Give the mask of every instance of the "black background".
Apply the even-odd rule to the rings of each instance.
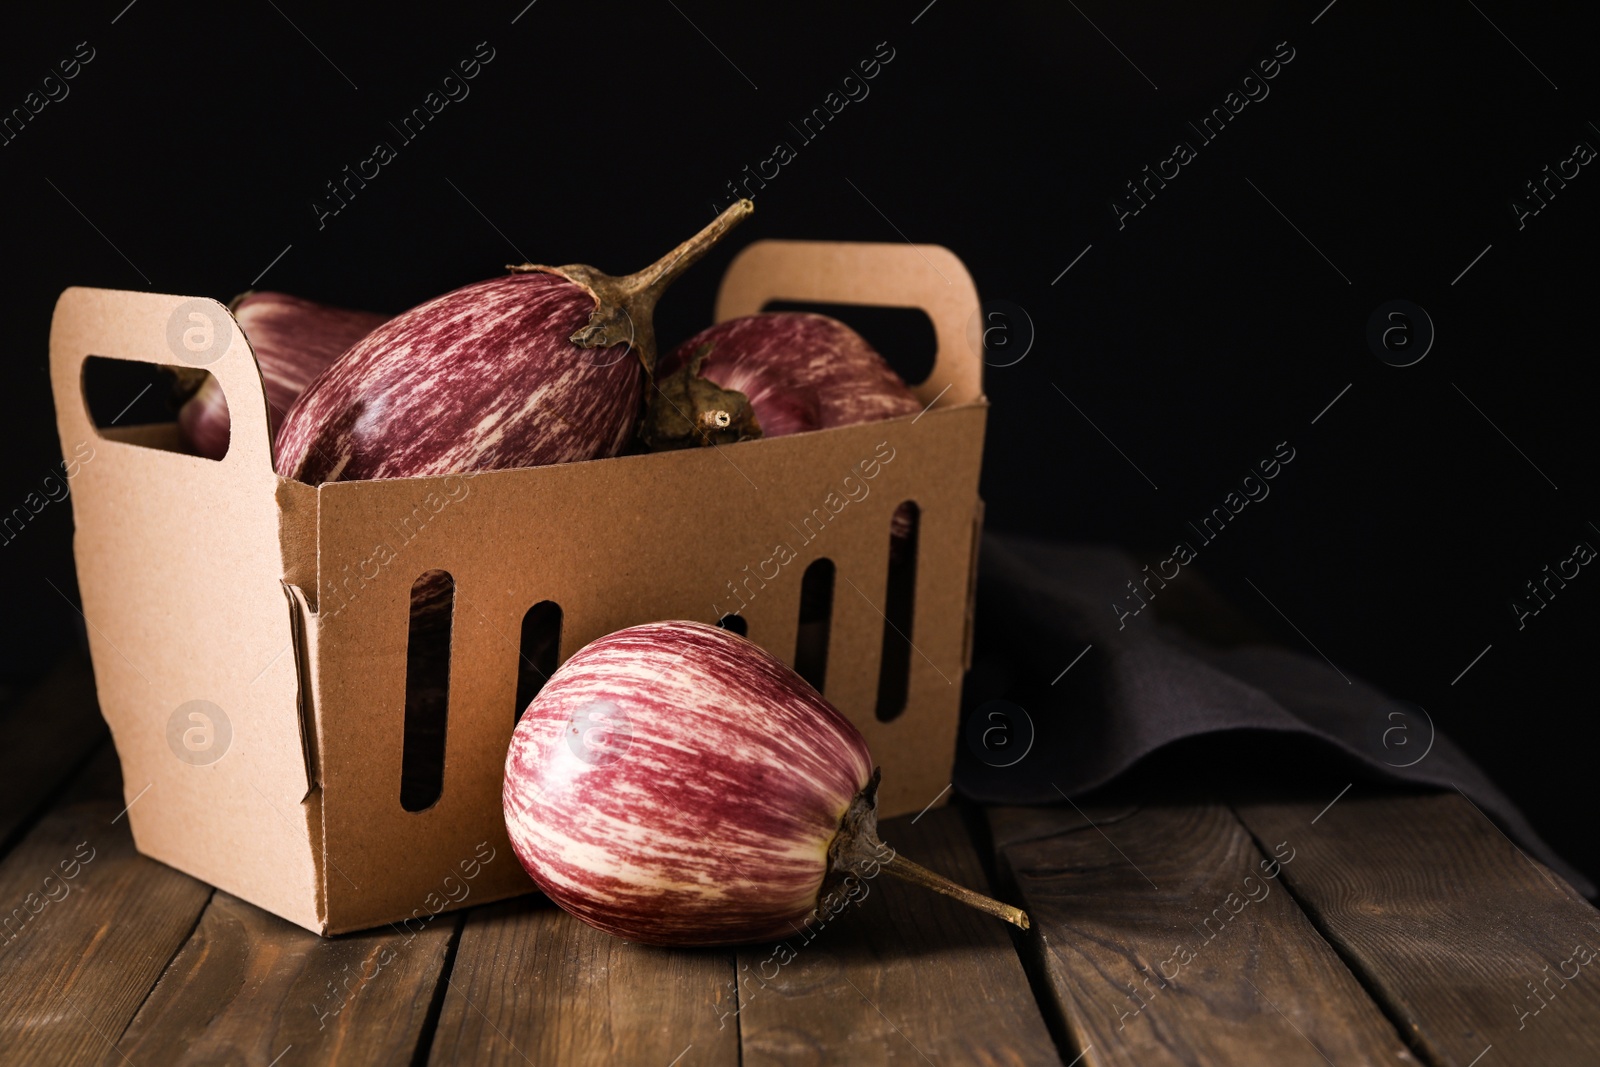
[[[1523,583],[1600,536],[1594,490],[1590,309],[1600,175],[1589,165],[1520,230],[1510,205],[1523,183],[1599,138],[1593,24],[1573,9],[1532,10],[1495,0],[1386,5],[1366,0],[1286,4],[1002,5],[950,0],[755,8],[688,1],[401,6],[251,2],[228,6],[117,0],[12,17],[0,43],[0,107],[9,112],[84,40],[96,56],[0,155],[4,231],[5,449],[0,504],[17,507],[59,460],[45,355],[51,306],[69,284],[230,297],[253,282],[342,305],[394,312],[523,258],[634,270],[704,223],[734,178],[788,140],[799,153],[757,196],[758,215],[670,294],[657,319],[668,344],[705,324],[720,271],[737,248],[762,236],[938,242],[964,258],[985,297],[1024,308],[1035,336],[1025,359],[986,372],[992,408],[984,478],[990,528],[1164,551],[1283,440],[1298,457],[1198,560],[1213,582],[1287,641],[1420,705],[1503,784],[1559,851],[1600,876],[1600,844],[1591,830],[1596,609],[1600,580],[1586,570],[1521,631],[1509,605]],[[81,631],[70,552],[70,505],[53,502],[1,550],[16,622],[0,656],[6,685],[21,686]],[[1365,340],[1370,312],[1395,298],[1426,308],[1438,337],[1424,361],[1401,369],[1380,361]],[[1214,142],[1202,147],[1189,129],[1283,40],[1295,56]],[[495,58],[413,143],[401,146],[390,128],[485,40]],[[811,144],[790,129],[882,42],[895,57]],[[312,202],[381,138],[399,146],[398,158],[319,230]],[[1119,230],[1110,202],[1181,138],[1199,157]],[[1008,362],[1030,328],[1012,311]]]

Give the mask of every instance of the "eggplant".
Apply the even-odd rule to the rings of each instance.
[[[443,475],[595,459],[619,454],[635,435],[647,379],[655,372],[654,306],[664,289],[754,210],[748,199],[730,206],[702,231],[641,272],[614,278],[586,265],[553,267],[531,264],[513,265],[511,274],[472,284],[421,304],[373,331],[314,380],[288,413],[278,439],[277,470],[282,476],[313,484],[329,481]]]
[[[559,906],[596,928],[629,940],[664,945],[737,945],[806,935],[867,893],[866,885],[881,872],[942,893],[1027,930],[1028,918],[1021,910],[966,889],[896,853],[876,835],[878,774],[862,734],[793,670],[754,643],[721,628],[684,620],[632,626],[588,644],[553,674],[519,719],[508,754],[502,795],[506,827],[516,855],[535,882]]]

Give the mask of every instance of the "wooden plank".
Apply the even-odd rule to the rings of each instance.
[[[410,927],[390,927],[326,940],[219,890],[199,923],[115,1048],[106,1050],[102,1067],[136,1064],[266,1064],[409,1063],[423,1033],[461,916],[452,914]]]
[[[1326,798],[1304,803],[1240,804],[1238,814],[1260,841],[1291,838],[1301,854],[1283,876],[1309,914],[1424,1051],[1438,1065],[1497,1067],[1600,1063],[1600,914],[1547,868],[1525,855],[1463,797],[1454,793],[1422,796],[1366,795],[1361,784],[1328,808]]]
[[[740,950],[737,1018],[745,1067],[790,1063],[859,1065],[880,1064],[1057,1064],[1061,1062],[1005,923],[923,889],[882,876],[864,884],[866,895],[839,917],[783,943]],[[980,891],[988,889],[979,856],[957,810],[947,808],[885,822],[881,837],[907,857]]]
[[[1138,812],[1059,809],[1063,833],[1038,837],[1040,812],[993,812],[997,840],[1016,839],[1015,820],[1026,818],[1030,833],[1000,852],[1036,927],[1028,947],[1083,1065],[1298,1065],[1415,1063],[1398,1034],[1280,884],[1281,873],[1305,865],[1298,832],[1275,837],[1267,859],[1227,808],[1213,804],[1143,807]],[[1100,825],[1099,815],[1119,815],[1117,822]]]
[[[0,713],[0,776],[0,855],[38,811],[49,795],[64,784],[70,776],[108,736],[96,702],[92,671],[86,658],[75,654],[63,657],[56,667],[17,702]]]
[[[67,792],[62,803],[46,814],[0,865],[0,1050],[8,1063],[31,1064],[93,1062],[117,1039],[167,964],[188,937],[212,893],[211,887],[136,853],[129,834],[116,759],[109,745],[103,746]]]
[[[430,1063],[489,1065],[563,1064],[569,1066],[625,1064],[729,1067],[738,1063],[737,1028],[730,1023],[718,1029],[717,999],[734,973],[730,951],[677,951],[630,944],[586,926],[540,897],[532,895],[475,909],[467,915],[432,1045]]]

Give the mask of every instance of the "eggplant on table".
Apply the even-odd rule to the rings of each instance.
[[[554,673],[518,721],[506,762],[503,801],[507,831],[519,860],[539,887],[561,907],[598,929],[631,940],[664,945],[721,945],[786,939],[820,918],[823,922],[866,893],[865,884],[881,872],[920,885],[1028,929],[1023,911],[966,889],[894,852],[876,834],[877,773],[861,732],[777,657],[730,631],[696,622],[668,621],[629,627],[584,646]]]

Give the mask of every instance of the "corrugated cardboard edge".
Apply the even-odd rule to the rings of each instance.
[[[969,559],[965,622],[965,635],[963,641],[962,666],[963,672],[971,669],[975,639],[975,625],[979,566],[981,555],[981,543],[985,511],[985,501],[979,496],[974,505],[972,528],[972,540]]]
[[[319,778],[319,765],[316,754],[314,714],[312,708],[313,689],[310,677],[312,659],[308,647],[306,619],[312,614],[302,592],[285,580],[282,585],[289,606],[292,644],[296,673],[296,712],[306,778],[305,791],[301,799],[302,804],[309,798],[317,786]]]
[[[285,580],[282,585],[293,612],[294,650],[298,683],[298,724],[304,759],[307,767],[307,791],[301,802],[308,820],[310,839],[314,845],[316,931],[325,935],[331,933],[328,922],[328,880],[327,845],[324,831],[321,780],[323,769],[319,739],[316,696],[316,631],[314,627],[314,614],[303,590]]]

